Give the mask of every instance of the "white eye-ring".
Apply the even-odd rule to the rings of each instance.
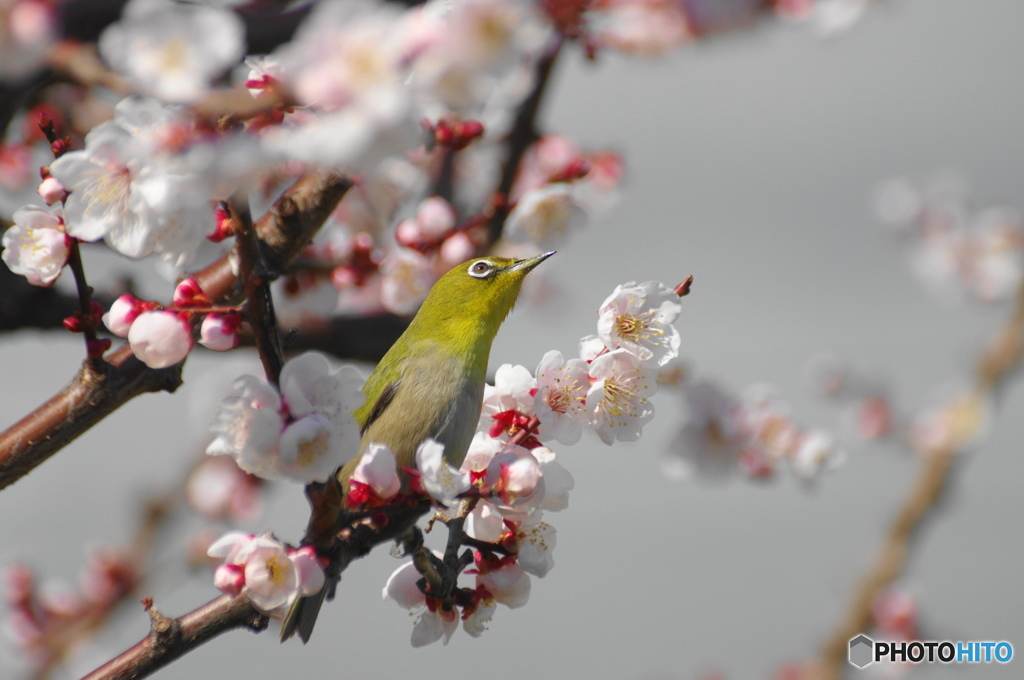
[[[472,263],[467,270],[470,276],[478,278],[486,278],[490,276],[495,269],[494,265],[485,260],[479,260]]]

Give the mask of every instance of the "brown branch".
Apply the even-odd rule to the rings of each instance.
[[[5,488],[22,477],[109,414],[134,397],[147,392],[162,391],[173,392],[181,383],[181,364],[164,369],[150,369],[134,357],[126,342],[95,367],[85,364],[71,383],[43,405],[0,434],[0,489]],[[260,239],[268,248],[265,253],[272,270],[279,271],[300,252],[338,204],[351,185],[349,180],[335,172],[311,170],[299,178],[255,225]],[[230,255],[225,255],[194,276],[205,293],[214,301],[237,302],[241,295],[236,275],[232,273]]]
[[[488,223],[489,239],[492,244],[500,238],[505,221],[510,211],[508,198],[514,183],[522,159],[527,149],[539,136],[536,124],[544,94],[550,81],[550,77],[564,41],[562,35],[556,35],[547,50],[539,59],[535,68],[535,81],[533,89],[529,95],[519,107],[511,129],[505,140],[507,150],[496,194],[505,198],[494,211]]]
[[[257,611],[245,595],[233,596],[224,595],[189,613],[178,618],[168,618],[160,614],[150,602],[146,601],[151,620],[151,632],[140,642],[86,676],[83,680],[136,680],[147,676],[207,641],[227,631],[239,628],[247,628],[255,632],[265,630],[268,624],[268,618]]]
[[[892,524],[872,565],[864,575],[853,593],[846,612],[839,624],[821,649],[819,664],[813,675],[819,680],[840,680],[846,667],[849,640],[869,629],[872,624],[872,608],[877,599],[906,569],[913,544],[927,520],[933,516],[950,482],[957,458],[977,428],[946,440],[943,445],[925,453],[920,463],[916,480]],[[1024,347],[1024,283],[1018,291],[1015,308],[1010,318],[979,358],[975,370],[975,385],[960,408],[979,409],[990,396],[994,396],[1019,365]]]

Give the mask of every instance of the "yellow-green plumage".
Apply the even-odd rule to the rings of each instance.
[[[521,260],[497,257],[480,258],[458,265],[436,282],[411,324],[382,359],[364,386],[365,403],[353,413],[363,432],[358,456],[338,471],[338,478],[347,491],[348,481],[367,445],[372,442],[386,444],[393,452],[399,467],[415,467],[415,452],[420,443],[428,437],[444,443],[446,462],[457,467],[462,463],[478,423],[491,344],[499,328],[515,304],[525,276],[553,252]],[[307,640],[325,593],[298,600],[282,626],[282,640],[298,631],[303,640]]]

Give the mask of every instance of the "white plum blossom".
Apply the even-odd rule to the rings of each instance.
[[[24,276],[33,285],[46,287],[52,284],[59,276],[69,257],[71,240],[64,230],[63,221],[59,208],[53,211],[33,205],[29,205],[15,211],[12,217],[14,224],[3,233],[2,242],[3,249],[2,258],[4,262],[13,273]]]
[[[388,500],[397,495],[401,487],[401,482],[398,476],[397,463],[393,453],[388,446],[375,442],[370,442],[350,478],[350,482],[362,484],[371,489],[379,500]]]
[[[576,444],[582,435],[581,424],[589,424],[589,419],[585,399],[590,386],[587,363],[581,359],[565,360],[560,352],[552,350],[545,354],[537,368],[537,392],[535,396],[535,409],[541,425],[540,434],[545,439],[552,439],[566,445]]]
[[[294,422],[287,426],[281,436],[279,472],[286,477],[301,482],[324,481],[339,467],[352,458],[358,451],[360,435],[358,425],[351,414],[362,402],[361,388],[363,381],[352,366],[343,366],[333,371],[326,357],[318,352],[308,352],[287,361],[281,371],[280,382],[282,398]],[[291,437],[289,431],[295,428],[297,436]]]
[[[169,102],[191,103],[207,92],[211,81],[239,62],[244,53],[244,23],[234,12],[206,5],[177,3],[166,0],[133,0],[125,6],[121,20],[109,26],[99,38],[100,53],[112,67],[128,75],[140,90]]]
[[[496,610],[496,605],[492,599],[483,599],[476,604],[471,614],[463,619],[463,628],[471,637],[480,637],[487,628],[487,624],[491,621]]]
[[[446,462],[444,458],[444,445],[434,439],[428,438],[419,445],[416,452],[416,463],[423,489],[429,496],[442,505],[450,506],[458,496],[470,488],[470,477],[468,473],[456,469]]]
[[[822,471],[834,468],[842,463],[845,456],[844,452],[838,446],[834,439],[829,433],[822,431],[811,431],[804,434],[800,444],[792,458],[791,463],[795,473],[803,479],[813,479]]]
[[[490,543],[497,543],[505,531],[504,518],[493,504],[485,500],[481,499],[467,517],[464,529],[467,535],[477,540]]]
[[[397,248],[387,254],[379,267],[382,275],[381,294],[381,303],[387,310],[400,315],[409,315],[416,311],[425,299],[437,277],[430,259],[417,251],[407,248]]]
[[[189,260],[214,224],[209,204],[215,186],[193,166],[197,158],[209,165],[213,153],[185,157],[176,151],[177,139],[192,124],[180,109],[164,106],[152,99],[128,97],[116,106],[113,119],[94,128],[87,134],[84,149],[68,152],[51,164],[50,172],[70,193],[65,203],[65,219],[69,236],[86,241],[105,240],[108,246],[130,258],[142,258],[156,251],[178,266]]]
[[[231,531],[209,546],[208,555],[224,560],[215,576],[215,583],[220,589],[233,594],[244,592],[258,609],[272,615],[278,614],[298,597],[312,595],[321,589],[325,581],[324,574],[311,548],[289,549],[285,544],[268,536],[255,536]]]
[[[660,56],[692,39],[690,22],[684,4],[657,0],[641,0],[637,1],[605,3],[587,14],[591,21],[593,38],[601,44],[624,53],[644,57],[655,57]]]
[[[544,484],[544,496],[538,508],[544,510],[555,512],[567,509],[569,500],[569,493],[574,487],[574,480],[570,472],[556,460],[556,454],[546,447],[539,447],[531,450],[531,454],[537,461],[539,465]]]
[[[491,595],[494,600],[511,608],[515,608],[525,605],[529,598],[531,590],[531,581],[523,566],[513,561],[501,563],[497,568],[481,566],[478,562],[477,584],[484,587]]]
[[[579,350],[580,358],[587,362],[591,362],[608,351],[608,348],[602,340],[594,334],[582,337],[579,343]]]
[[[723,480],[739,469],[740,451],[744,444],[740,419],[740,403],[735,397],[710,381],[703,380],[682,385],[688,408],[688,417],[676,442],[675,450],[662,460],[662,468],[668,477],[678,479],[688,479],[695,476],[712,481]]]
[[[181,362],[191,350],[194,344],[189,323],[178,313],[166,310],[153,310],[141,313],[132,323],[128,333],[128,341],[135,356],[151,368],[165,368]]]
[[[558,248],[564,243],[570,233],[583,225],[587,217],[576,199],[572,187],[564,183],[554,183],[528,192],[521,197],[509,215],[506,223],[505,234],[511,241],[516,243],[533,242],[545,250]]]
[[[521,446],[509,444],[490,460],[484,478],[484,483],[491,493],[499,497],[504,505],[519,509],[524,503],[539,502],[543,497],[542,475],[539,463],[529,450]],[[538,498],[532,498],[536,491]]]
[[[465,458],[461,467],[461,471],[467,473],[485,471],[494,456],[504,448],[504,441],[498,438],[491,437],[487,432],[478,430],[472,439]]]
[[[617,349],[594,359],[590,366],[590,378],[593,382],[586,399],[594,427],[601,440],[610,445],[615,441],[634,441],[639,439],[643,425],[653,417],[654,409],[648,398],[656,392],[657,384],[638,358],[626,349]]]
[[[537,388],[537,382],[529,370],[520,365],[503,364],[495,371],[495,385],[485,385],[484,397],[478,429],[486,432],[497,426],[493,417],[499,414],[512,411],[527,417],[534,415],[534,396],[532,392]]]
[[[400,607],[419,613],[411,635],[411,643],[413,647],[421,647],[443,639],[444,644],[448,643],[458,626],[459,617],[456,609],[446,612],[438,608],[428,608],[426,597],[415,584],[421,577],[411,560],[392,572],[383,590],[383,599],[395,601]]]
[[[474,0],[456,3],[433,0],[415,12],[410,12],[403,28],[408,51],[417,53],[411,81],[420,111],[431,119],[453,112],[457,117],[484,116],[486,107],[501,96],[501,90],[516,79],[516,69],[528,55],[536,50],[547,37],[549,29],[529,3],[512,3],[495,0]]]
[[[245,375],[233,384],[234,393],[218,404],[211,419],[211,429],[217,436],[206,449],[209,455],[232,455],[241,469],[266,479],[286,478],[301,482],[324,481],[359,451],[359,428],[351,413],[362,401],[361,389],[362,381],[353,367],[345,366],[332,370],[326,356],[315,352],[308,352],[286,361],[280,376],[280,394],[255,377]]]
[[[210,430],[216,436],[206,449],[207,455],[231,455],[241,469],[265,479],[277,479],[278,444],[284,423],[280,410],[282,405],[280,396],[276,390],[254,376],[244,375],[233,382],[231,394],[218,403],[211,417]]]
[[[554,527],[541,520],[542,511],[537,510],[525,516],[522,522],[516,524],[514,529],[517,543],[517,560],[525,572],[542,578],[553,568],[554,564],[553,552],[556,545],[556,531]]]
[[[293,41],[279,55],[285,80],[289,82],[301,101],[328,110],[335,110],[347,107],[361,109],[374,115],[389,118],[406,106],[404,55],[399,44],[399,33],[395,29],[401,11],[396,7],[366,0],[319,3],[300,27]]]
[[[680,335],[673,325],[682,309],[679,296],[662,283],[652,281],[640,284],[631,282],[618,286],[599,308],[598,336],[609,349],[625,348],[646,363],[657,366],[663,366],[679,354]]]

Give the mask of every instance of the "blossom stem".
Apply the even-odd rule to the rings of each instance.
[[[93,288],[87,282],[78,239],[72,238],[70,248],[68,264],[74,276],[79,302],[79,310],[81,314],[81,328],[85,342],[88,361],[93,364],[101,360],[101,356],[96,356],[92,349],[97,338],[95,324],[91,309]]]
[[[528,422],[526,426],[517,431],[508,441],[508,445],[520,445],[529,437],[537,433],[537,429],[541,423],[537,416],[533,416]]]

